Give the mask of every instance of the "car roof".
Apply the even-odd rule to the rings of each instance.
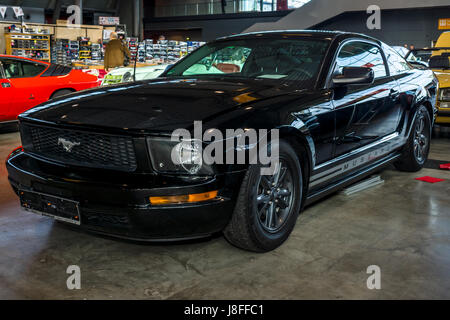
[[[379,40],[363,34],[350,32],[340,31],[318,30],[273,30],[271,31],[266,31],[254,32],[239,34],[218,38],[217,40],[236,39],[243,39],[265,37],[272,38],[276,38],[280,37],[285,38],[289,38],[308,37],[316,39],[329,40],[333,40],[338,38],[343,39],[355,37],[380,42]]]
[[[45,61],[32,59],[30,58],[22,57],[18,56],[8,55],[0,54],[0,58],[9,58],[13,59],[29,61],[29,62],[42,63],[40,64],[50,65],[50,63]]]

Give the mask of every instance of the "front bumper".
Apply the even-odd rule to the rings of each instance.
[[[48,163],[21,152],[7,159],[6,165],[11,185],[16,192],[20,190],[45,194],[79,202],[81,221],[80,229],[123,238],[145,241],[169,241],[190,239],[204,237],[223,230],[230,220],[241,181],[245,172],[238,172],[220,175],[213,178],[194,178],[166,177],[158,175],[127,175],[109,172],[75,169]],[[219,189],[218,198],[209,201],[191,204],[162,206],[152,206],[148,200],[150,196],[180,195],[206,192]]]

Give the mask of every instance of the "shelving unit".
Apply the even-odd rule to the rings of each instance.
[[[71,63],[69,47],[69,40],[67,39],[58,39],[53,43],[52,48],[52,60],[51,58],[52,63],[55,63],[63,65],[68,65]]]
[[[92,49],[91,45],[90,38],[85,37],[81,37],[77,40],[79,40],[79,59],[82,60],[88,60],[92,59]]]
[[[51,54],[50,35],[44,34],[17,33],[5,33],[6,51],[6,55],[11,55],[35,59],[50,62],[51,58]]]
[[[139,52],[140,61],[145,58],[145,62],[164,63],[173,63],[177,61],[186,55],[204,44],[204,42],[190,42],[176,41],[160,40],[154,44],[152,40],[146,40],[139,45],[145,46],[145,52],[143,48],[141,52],[143,53]]]
[[[139,39],[134,37],[128,37],[126,39],[129,49],[131,55],[130,60],[134,62],[137,56],[138,52]]]
[[[47,30],[41,33],[41,29],[35,30],[32,29],[9,31],[4,30],[6,53],[10,55],[30,58],[69,66],[76,62],[82,61],[86,64],[94,64],[101,65],[104,54],[104,49],[106,41],[98,40],[98,43],[93,43],[90,37],[80,36],[74,41],[74,36],[60,26],[55,26],[60,29],[56,36],[55,30]],[[133,63],[137,58],[137,63],[153,65],[163,63],[174,63],[204,43],[200,42],[189,42],[162,40],[155,43],[150,39],[139,42],[138,38],[126,38],[131,54],[130,63]],[[61,37],[57,35],[65,35],[65,37]]]

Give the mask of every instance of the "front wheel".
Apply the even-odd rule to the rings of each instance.
[[[420,171],[428,158],[430,148],[431,136],[431,122],[429,112],[424,106],[420,106],[417,112],[411,133],[400,160],[394,164],[397,169],[401,171],[412,172]]]
[[[288,238],[294,227],[300,211],[303,197],[303,176],[300,162],[293,148],[287,142],[279,141],[279,161],[272,176],[261,176],[261,165],[251,165],[242,183],[236,206],[231,220],[224,232],[226,239],[232,244],[243,249],[255,252],[268,252],[280,246]]]

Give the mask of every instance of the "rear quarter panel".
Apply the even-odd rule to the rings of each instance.
[[[69,73],[67,81],[67,84],[71,86],[75,91],[79,91],[99,86],[98,79],[98,77],[94,75],[86,73],[80,70],[76,70],[74,69]]]
[[[74,91],[79,91],[87,89],[98,86],[97,77],[92,75],[86,74],[79,70],[72,70],[69,74],[62,76],[38,77],[32,82],[30,82],[30,86],[32,86],[37,90],[39,90],[39,102],[35,105],[45,102],[49,100],[54,93],[60,90],[67,89]]]

